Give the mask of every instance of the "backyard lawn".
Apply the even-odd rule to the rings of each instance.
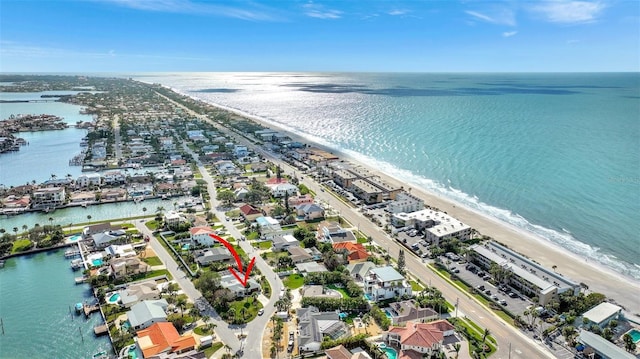
[[[298,274],[291,274],[283,281],[284,285],[288,288],[293,290],[302,287],[304,284],[304,279],[302,275]]]
[[[147,264],[151,266],[154,266],[163,265],[163,264],[159,257],[155,256],[153,257],[143,258],[143,261]]]

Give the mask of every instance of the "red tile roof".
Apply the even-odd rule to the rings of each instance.
[[[444,338],[443,333],[454,328],[451,324],[443,320],[440,320],[428,323],[420,323],[408,322],[406,327],[391,327],[389,330],[390,333],[396,333],[400,335],[400,343],[404,345],[426,347],[432,347],[434,344],[442,342]]]
[[[191,235],[206,234],[213,233],[214,231],[213,229],[207,226],[198,226],[196,227],[190,228],[189,231]]]
[[[268,185],[272,185],[279,184],[288,183],[287,179],[283,178],[278,179],[277,177],[272,177],[274,178],[270,178],[266,183]]]
[[[343,242],[335,243],[334,242],[333,247],[336,252],[346,251],[348,253],[347,258],[349,261],[367,259],[369,255],[365,248],[361,243]]]
[[[245,216],[249,215],[260,214],[263,213],[254,207],[248,204],[247,204],[240,207],[239,209]]]
[[[137,332],[137,336],[140,338],[147,337],[150,343],[145,340],[140,342],[144,358],[147,358],[163,352],[179,352],[195,348],[195,340],[193,336],[180,336],[172,323],[166,322],[160,322],[152,325],[146,329]]]

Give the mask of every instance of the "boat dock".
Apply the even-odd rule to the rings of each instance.
[[[108,326],[105,324],[101,324],[103,325],[95,326],[94,329],[94,334],[97,336],[103,335],[108,333]]]
[[[98,304],[90,305],[84,304],[83,309],[85,316],[87,317],[92,313],[100,310],[100,308]]]
[[[88,279],[88,277],[86,276],[80,276],[82,277],[77,277],[73,280],[75,280],[75,284],[79,284],[86,283]]]
[[[79,256],[80,256],[81,253],[79,248],[77,249],[70,249],[66,250],[64,254],[65,258],[73,258]]]

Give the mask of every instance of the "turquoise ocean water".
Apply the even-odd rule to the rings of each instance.
[[[456,201],[470,208],[534,233],[579,255],[598,261],[620,273],[640,279],[640,101],[640,73],[582,74],[430,74],[300,73],[166,73],[136,75],[135,79],[163,84],[185,94],[264,118],[308,138],[370,163],[401,179]]]

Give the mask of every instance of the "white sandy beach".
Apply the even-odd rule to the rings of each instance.
[[[291,132],[276,123],[224,106],[215,104],[213,105],[241,117],[285,133],[294,140],[314,146],[335,154],[355,165],[362,166],[390,183],[394,183],[405,188],[412,187],[411,193],[422,198],[426,205],[438,208],[467,224],[482,234],[487,235],[547,267],[557,266],[557,272],[578,282],[586,283],[590,291],[602,293],[626,309],[629,315],[633,314],[640,321],[640,288],[640,282],[620,274],[600,264],[589,261],[534,234],[474,211],[454,202],[431,193],[424,189],[413,186],[377,169],[357,161],[345,154],[318,144],[300,135]]]

